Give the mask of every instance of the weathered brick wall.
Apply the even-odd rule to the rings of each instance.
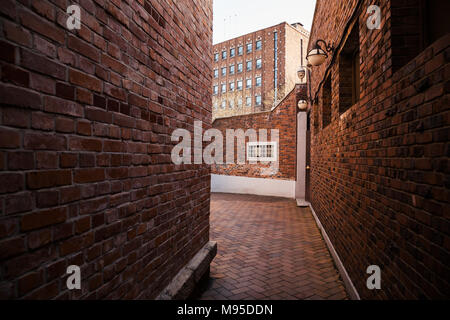
[[[270,133],[271,128],[279,130],[279,172],[274,175],[261,175],[261,168],[268,168],[271,164],[260,163],[256,164],[252,164],[246,161],[246,164],[237,164],[237,139],[235,139],[235,164],[212,165],[211,173],[215,174],[273,179],[296,180],[296,167],[297,115],[297,103],[306,93],[306,86],[298,84],[274,110],[248,115],[244,115],[218,119],[214,121],[212,127],[221,131],[225,140],[226,137],[226,130],[231,129],[236,130],[241,128],[244,132],[249,129],[254,129],[258,134],[260,129],[267,129],[268,136],[267,141],[272,141]],[[225,163],[226,145],[224,142],[224,161]],[[250,139],[246,137],[246,143]]]
[[[360,101],[341,114],[339,94],[342,82],[345,86],[345,79],[341,79],[338,56],[330,69],[331,81],[331,123],[323,127],[323,85],[318,93],[319,102],[312,107],[311,187],[311,202],[359,293],[363,299],[405,298],[449,298],[450,264],[449,181],[449,132],[450,114],[449,109],[450,37],[441,38],[396,72],[392,72],[394,45],[392,41],[390,1],[362,1],[361,10],[357,16],[359,22],[361,85]],[[344,28],[357,1],[319,0],[310,43],[319,38],[338,44],[343,36]],[[378,4],[382,10],[381,30],[370,30],[366,27],[367,9],[370,4]],[[381,269],[381,290],[369,291],[366,286],[368,265],[378,265]],[[331,60],[331,55],[323,66],[313,68],[312,86],[315,93]]]
[[[70,1],[81,6],[81,30],[69,31],[66,27],[68,1],[23,1],[3,0],[0,9],[0,64],[1,68],[0,105],[0,298],[113,298],[154,298],[209,239],[209,209],[210,169],[203,165],[173,166],[170,156],[172,130],[180,127],[192,130],[194,120],[200,120],[209,128],[211,120],[212,1],[208,0],[190,1],[120,1],[90,0]],[[81,266],[82,290],[67,291],[65,280],[66,267],[73,264]]]

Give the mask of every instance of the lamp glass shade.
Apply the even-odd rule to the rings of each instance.
[[[299,100],[298,105],[298,109],[302,111],[306,110],[307,108],[307,101],[303,100]]]
[[[310,51],[307,57],[308,62],[312,65],[314,66],[318,66],[322,64],[324,64],[323,63],[327,57],[327,56],[326,52],[319,48],[315,48]]]
[[[306,72],[304,68],[300,68],[297,72],[298,78],[301,80],[303,80],[306,74]]]

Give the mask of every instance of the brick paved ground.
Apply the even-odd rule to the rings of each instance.
[[[200,298],[205,300],[218,299],[245,300],[250,299],[348,299],[344,287],[309,208],[298,208],[294,200],[279,198],[248,195],[212,194],[211,203],[211,239],[218,242],[218,253],[211,266],[211,279],[206,290]]]

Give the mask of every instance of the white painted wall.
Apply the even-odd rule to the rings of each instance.
[[[296,181],[292,180],[282,180],[259,178],[255,178],[235,176],[220,175],[212,174],[211,177],[211,192],[245,194],[249,194],[290,198],[295,198]]]

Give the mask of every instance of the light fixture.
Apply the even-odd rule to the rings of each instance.
[[[317,40],[315,46],[308,54],[306,58],[309,63],[313,66],[320,66],[328,57],[328,52],[332,52],[334,49],[332,45],[328,44],[324,41],[324,40],[321,39]],[[320,45],[320,42],[324,44],[325,48],[324,50]]]
[[[298,78],[302,81],[305,77],[306,73],[306,69],[302,66],[297,72],[297,74]]]
[[[298,109],[301,111],[305,111],[307,108],[308,104],[306,100],[299,100],[298,103]]]

